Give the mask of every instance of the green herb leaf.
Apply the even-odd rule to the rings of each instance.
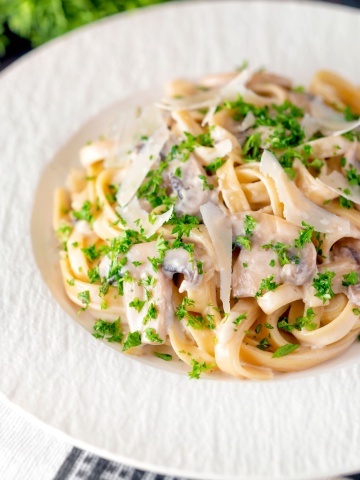
[[[133,331],[135,332],[130,332],[127,336],[127,337],[123,345],[122,351],[126,351],[130,349],[131,348],[141,345],[141,335],[139,331]]]
[[[342,281],[342,285],[346,287],[347,287],[350,285],[355,285],[358,283],[359,277],[358,273],[354,271],[352,271],[348,274],[344,274],[343,276],[344,280]]]
[[[201,363],[193,359],[191,361],[192,369],[188,374],[191,379],[199,379],[201,374],[202,373],[212,369],[216,367],[215,363],[206,364],[206,362]]]
[[[154,355],[159,358],[165,361],[171,361],[172,359],[172,355],[168,354],[161,353],[157,352],[154,352]]]
[[[280,347],[273,353],[272,358],[279,358],[289,354],[295,351],[299,346],[299,344],[286,344]]]
[[[325,273],[318,273],[317,278],[313,279],[313,283],[312,285],[317,291],[316,296],[322,299],[324,304],[328,300],[334,297],[334,293],[332,289],[332,280],[335,276],[335,272],[325,270]]]

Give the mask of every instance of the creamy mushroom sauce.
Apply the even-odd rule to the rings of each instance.
[[[152,354],[165,361],[180,359],[188,365],[190,379],[217,370],[239,378],[268,379],[276,372],[289,372],[305,369],[339,355],[358,337],[360,329],[360,146],[360,90],[332,72],[320,71],[315,75],[308,90],[294,86],[289,79],[263,70],[253,72],[246,68],[232,73],[206,76],[195,83],[178,79],[167,86],[166,97],[158,104],[139,109],[137,119],[115,137],[92,141],[80,149],[81,169],[70,171],[66,188],[59,188],[55,193],[53,225],[61,246],[60,263],[66,291],[71,301],[94,316],[94,336],[105,341],[121,343],[123,352],[136,355]]]

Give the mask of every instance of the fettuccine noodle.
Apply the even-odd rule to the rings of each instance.
[[[316,74],[308,91],[300,87],[294,88],[288,79],[263,70],[255,72],[244,69],[239,72],[204,77],[197,82],[178,80],[168,85],[166,98],[158,104],[140,109],[137,116],[117,138],[104,138],[87,143],[80,151],[81,169],[70,171],[66,188],[59,188],[55,193],[53,227],[61,243],[60,264],[66,292],[70,300],[94,316],[94,336],[122,344],[122,350],[130,355],[153,354],[165,361],[180,359],[191,367],[190,378],[218,370],[241,379],[271,379],[275,372],[293,372],[309,368],[341,354],[358,337],[360,330],[360,145],[360,89],[334,73],[323,71]]]

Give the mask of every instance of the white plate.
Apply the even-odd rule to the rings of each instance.
[[[180,75],[195,77],[204,73],[230,69],[248,58],[256,65],[265,65],[290,75],[299,83],[306,82],[317,68],[333,68],[356,82],[360,76],[360,66],[355,46],[360,44],[360,14],[354,10],[300,2],[218,2],[171,4],[113,18],[85,28],[40,48],[12,66],[0,76],[0,117],[1,173],[0,177],[1,279],[0,391],[15,404],[73,442],[105,456],[143,469],[204,479],[269,479],[314,478],[360,470],[360,408],[360,348],[357,344],[345,355],[319,369],[267,383],[208,380],[196,381],[128,358],[94,339],[71,318],[73,311],[58,286],[57,265],[52,263],[53,247],[50,223],[51,199],[47,195],[55,183],[62,184],[65,166],[77,161],[72,156],[85,134],[93,135],[114,110],[110,109],[68,140],[79,127],[107,106]],[[51,295],[34,261],[31,242],[46,282],[67,310],[67,316]],[[38,182],[44,170],[47,180],[37,194],[31,234],[30,216]]]

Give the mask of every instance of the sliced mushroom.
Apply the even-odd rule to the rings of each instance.
[[[128,262],[124,268],[132,279],[124,282],[124,302],[130,331],[140,331],[142,335],[142,343],[151,343],[144,332],[148,328],[154,329],[161,339],[165,342],[168,328],[174,317],[175,306],[173,305],[172,296],[173,283],[164,273],[160,267],[155,271],[149,259],[154,258],[158,258],[159,254],[156,248],[156,242],[145,243],[137,244],[131,247],[127,255]],[[129,305],[137,299],[141,302],[145,302],[139,311],[133,306]],[[156,308],[156,318],[146,318],[148,313],[152,308]]]
[[[175,212],[180,216],[186,213],[190,215],[200,215],[200,206],[208,202],[214,193],[214,190],[210,190],[204,183],[203,179],[199,177],[205,177],[210,185],[212,184],[211,178],[206,176],[204,169],[198,163],[194,156],[190,155],[190,157],[186,162],[176,161],[171,162],[168,172],[171,190],[178,195],[178,200],[175,206]],[[179,167],[181,173],[181,177],[174,174]]]
[[[189,252],[182,248],[179,248],[166,251],[162,266],[162,269],[166,277],[172,278],[175,273],[183,274],[186,278],[182,283],[179,291],[182,292],[189,289],[193,289],[202,283],[202,275],[200,275],[197,267],[195,261],[190,258]]]
[[[360,266],[360,240],[354,239],[344,238],[339,241],[335,243],[332,249],[332,252],[334,260],[338,260],[340,259],[347,258],[355,261]]]
[[[273,276],[272,280],[278,284],[289,283],[296,285],[303,285],[312,279],[316,270],[316,253],[314,245],[310,243],[305,244],[303,248],[294,248],[294,241],[299,238],[300,229],[294,225],[276,216],[257,212],[250,212],[249,215],[255,219],[256,225],[248,238],[250,239],[251,249],[242,248],[238,257],[234,264],[232,280],[233,296],[242,297],[253,296],[258,292],[262,280]],[[231,215],[234,239],[238,236],[245,236],[244,225],[246,212]],[[286,246],[285,253],[290,262],[281,267],[276,249],[271,248],[263,249],[264,245],[271,244],[276,245],[278,241]]]

